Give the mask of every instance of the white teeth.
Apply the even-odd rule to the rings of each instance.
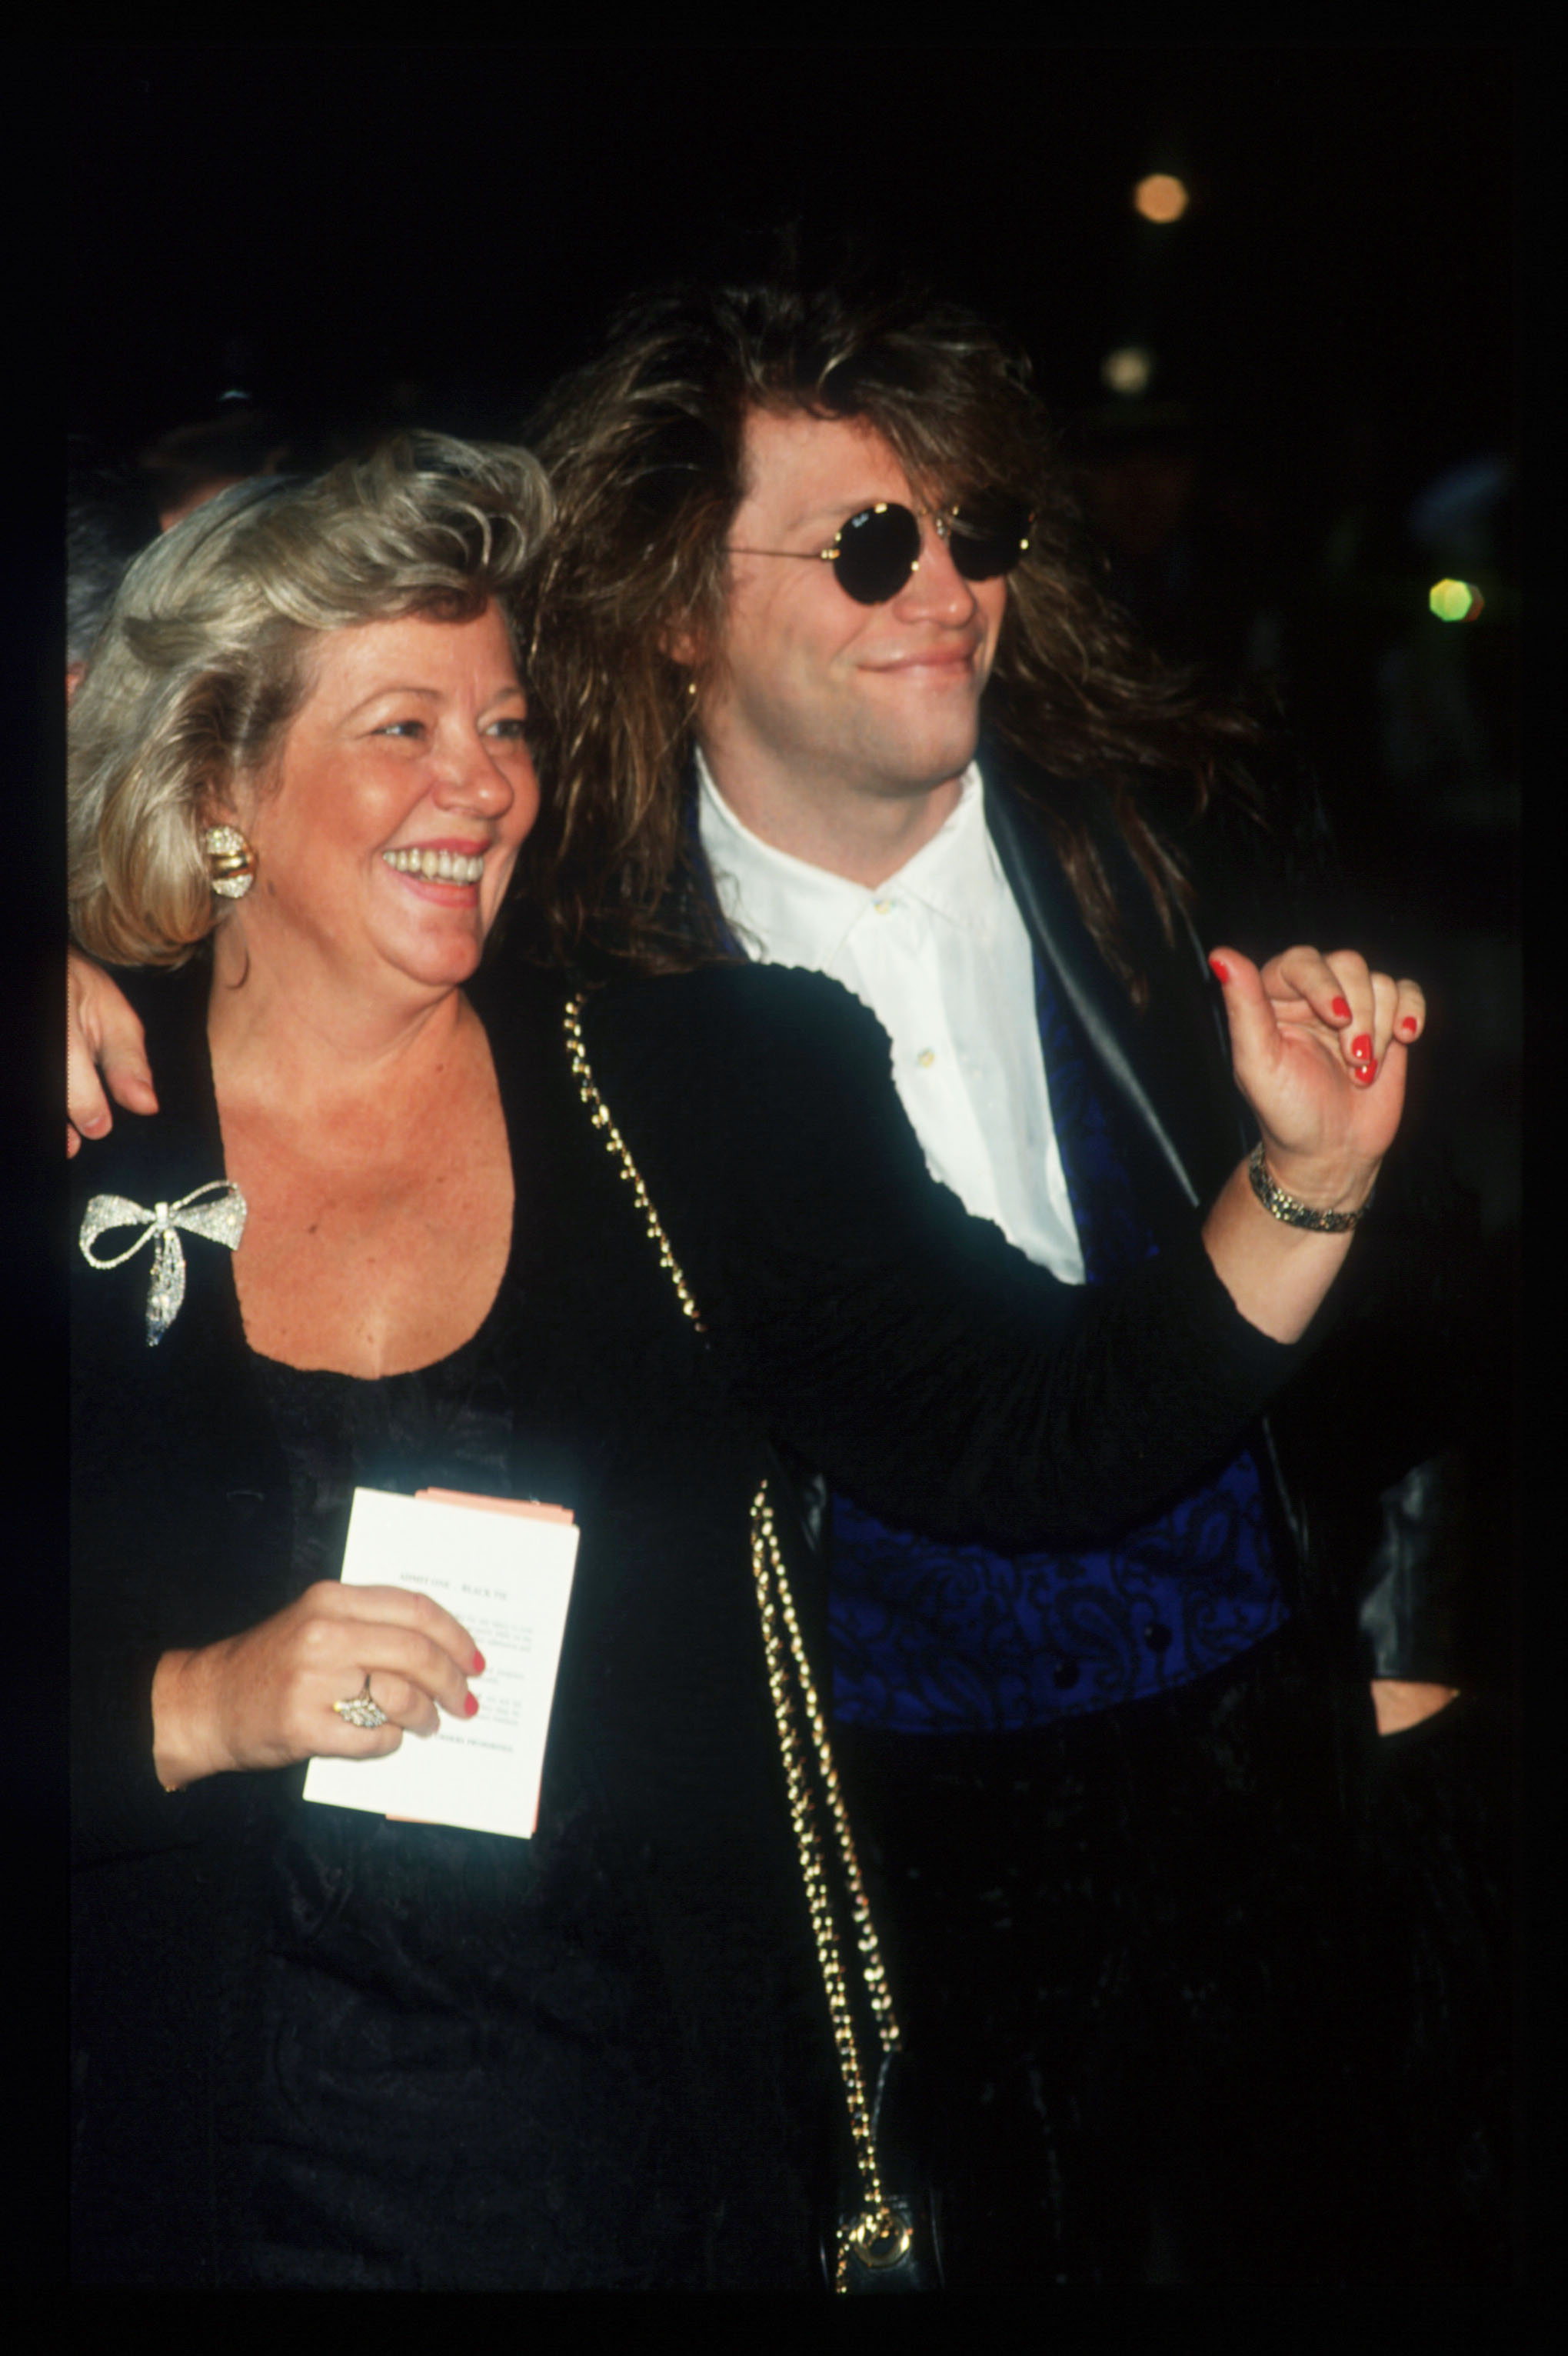
[[[428,848],[395,851],[382,853],[383,861],[398,873],[421,876],[425,879],[472,884],[479,882],[483,875],[484,859],[482,854],[460,854],[446,849],[436,850]]]

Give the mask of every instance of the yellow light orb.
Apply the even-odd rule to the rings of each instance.
[[[1145,391],[1150,380],[1153,363],[1151,354],[1141,347],[1119,348],[1106,355],[1101,365],[1102,380],[1115,393],[1125,396],[1135,396]]]
[[[1181,180],[1171,175],[1160,173],[1146,177],[1136,186],[1133,193],[1134,209],[1145,219],[1162,225],[1172,223],[1181,218],[1189,204],[1189,191]]]

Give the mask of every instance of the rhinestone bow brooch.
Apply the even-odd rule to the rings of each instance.
[[[105,1271],[128,1261],[151,1240],[156,1238],[146,1312],[146,1336],[149,1346],[156,1345],[171,1324],[186,1297],[186,1262],[178,1229],[237,1248],[244,1231],[248,1210],[240,1190],[229,1181],[216,1181],[198,1188],[176,1204],[160,1202],[150,1210],[117,1194],[100,1194],[89,1202],[79,1238],[82,1254],[91,1267]],[[127,1248],[110,1258],[96,1258],[91,1245],[105,1231],[136,1226],[141,1231]]]

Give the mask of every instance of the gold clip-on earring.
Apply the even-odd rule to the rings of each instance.
[[[213,892],[230,900],[243,897],[251,888],[257,869],[254,851],[240,830],[226,823],[207,827],[201,838]]]

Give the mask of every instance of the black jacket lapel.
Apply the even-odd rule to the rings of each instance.
[[[1109,825],[1096,830],[1096,847],[1124,916],[1131,955],[1150,979],[1150,1004],[1139,1012],[1092,939],[1047,831],[994,751],[987,753],[987,826],[1034,946],[1137,1147],[1146,1175],[1171,1208],[1207,1204],[1234,1164],[1245,1136],[1200,950],[1186,919],[1179,917],[1175,948],[1166,944],[1142,877]]]

